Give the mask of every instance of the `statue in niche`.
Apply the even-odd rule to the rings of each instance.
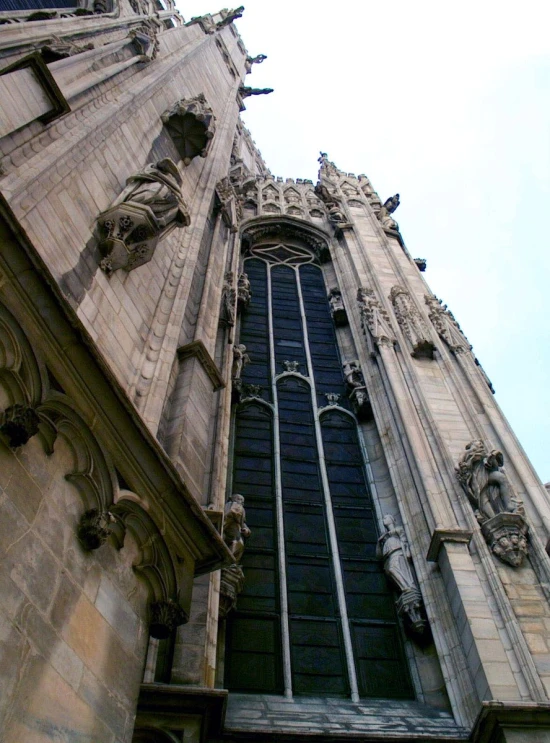
[[[528,526],[525,520],[523,503],[515,494],[506,474],[503,469],[504,459],[502,452],[498,450],[488,450],[483,440],[473,440],[466,447],[456,469],[457,477],[472,507],[487,542],[496,556],[515,567],[520,565],[528,551],[527,539],[528,533]]]
[[[99,248],[104,257],[99,266],[108,274],[121,267],[128,271],[150,261],[158,242],[174,228],[188,226],[190,222],[190,217],[181,192],[182,178],[175,163],[168,157],[156,163],[147,165],[143,170],[129,177],[125,188],[109,208],[99,216],[97,221],[99,236]]]
[[[401,593],[397,603],[398,613],[409,621],[413,630],[419,634],[423,632],[426,623],[422,614],[422,600],[421,595],[416,585],[409,562],[411,555],[408,542],[402,528],[396,526],[394,517],[387,513],[383,518],[383,523],[385,530],[378,540],[377,547],[377,558],[384,561],[384,572]]]
[[[225,507],[224,512],[223,538],[234,558],[234,563],[228,567],[222,569],[220,588],[220,614],[223,619],[236,604],[238,595],[241,591],[244,584],[244,575],[240,563],[245,547],[245,540],[252,534],[246,523],[246,516],[244,506],[244,497],[239,494],[232,494]]]
[[[223,286],[220,313],[220,324],[229,327],[233,326],[235,321],[236,291],[233,286],[234,276],[232,272],[227,272],[224,278],[224,282]]]
[[[433,358],[434,345],[431,339],[429,330],[427,324],[417,308],[409,292],[401,286],[394,286],[390,293],[390,298],[393,304],[396,317],[403,333],[412,347],[411,355],[417,358]]]
[[[390,215],[397,209],[400,204],[400,198],[399,194],[396,194],[386,200],[378,212],[377,216],[383,228],[395,231],[400,231],[397,222]]]

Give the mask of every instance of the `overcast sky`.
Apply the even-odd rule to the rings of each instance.
[[[250,55],[267,54],[268,59],[248,76],[247,85],[275,88],[273,95],[248,98],[243,118],[274,175],[316,179],[318,153],[323,149],[341,170],[367,174],[383,200],[399,191],[402,204],[395,215],[411,255],[428,259],[427,279],[434,293],[450,306],[496,389],[496,396],[543,481],[550,481],[550,259],[547,218],[550,190],[550,1],[475,0],[458,3],[398,0],[386,4],[369,0],[277,0],[244,0],[246,10],[236,25]],[[184,18],[219,10],[215,0],[178,0]]]

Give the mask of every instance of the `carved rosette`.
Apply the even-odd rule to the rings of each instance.
[[[473,440],[468,444],[456,470],[457,477],[474,511],[484,537],[492,552],[501,560],[514,567],[520,566],[528,552],[528,536],[529,528],[525,518],[523,504],[514,491],[502,466],[504,462],[503,454],[498,450],[489,450],[482,440]]]
[[[357,296],[361,320],[361,325],[365,333],[368,331],[378,346],[393,346],[395,342],[395,335],[387,312],[377,299],[373,290],[368,288],[359,288]]]
[[[17,404],[7,407],[0,416],[0,432],[6,436],[10,447],[15,448],[25,445],[31,437],[37,434],[39,429],[39,418],[36,412],[32,407],[21,404]]]
[[[111,513],[107,511],[100,511],[97,509],[90,509],[81,516],[77,530],[77,537],[85,550],[90,551],[97,549],[103,545],[107,540],[111,533],[111,527],[115,520]]]
[[[183,162],[187,167],[195,156],[206,157],[211,146],[215,131],[215,117],[212,110],[208,105],[205,97],[202,93],[194,97],[178,101],[169,109],[162,114],[161,118],[177,149]]]
[[[328,295],[328,301],[329,301],[331,316],[336,326],[344,326],[348,324],[347,313],[343,301],[341,293],[337,288],[333,288]]]
[[[401,286],[394,286],[389,294],[393,305],[396,318],[405,337],[412,348],[411,355],[416,358],[424,358],[433,359],[434,345],[427,324],[417,308],[409,292]]]
[[[184,624],[188,621],[188,617],[186,613],[176,601],[169,599],[155,602],[150,605],[150,617],[149,632],[150,636],[156,639],[167,639],[177,627]]]

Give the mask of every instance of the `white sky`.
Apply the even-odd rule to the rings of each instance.
[[[367,174],[383,199],[399,191],[402,204],[395,215],[411,255],[428,258],[427,279],[434,293],[450,306],[497,390],[496,396],[543,481],[550,481],[550,256],[546,219],[550,194],[550,2],[540,0],[480,0],[457,3],[422,0],[364,1],[286,0],[244,0],[246,11],[235,24],[250,54],[267,53],[268,59],[248,76],[247,85],[275,88],[273,95],[247,99],[244,120],[274,175],[316,179],[318,152],[323,149],[341,170]],[[219,10],[215,0],[179,0],[179,7],[185,18]]]

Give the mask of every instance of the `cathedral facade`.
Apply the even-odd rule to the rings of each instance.
[[[32,0],[4,3],[0,12],[0,488],[0,738],[7,743],[176,743],[379,740],[535,743],[550,740],[550,499],[494,399],[492,386],[453,314],[425,282],[426,261],[410,255],[398,225],[399,194],[379,196],[367,176],[344,172],[320,152],[318,182],[272,176],[239,116],[248,97],[273,92],[248,86],[247,75],[266,57],[249,55],[235,27],[242,7],[185,21],[169,0]]]

